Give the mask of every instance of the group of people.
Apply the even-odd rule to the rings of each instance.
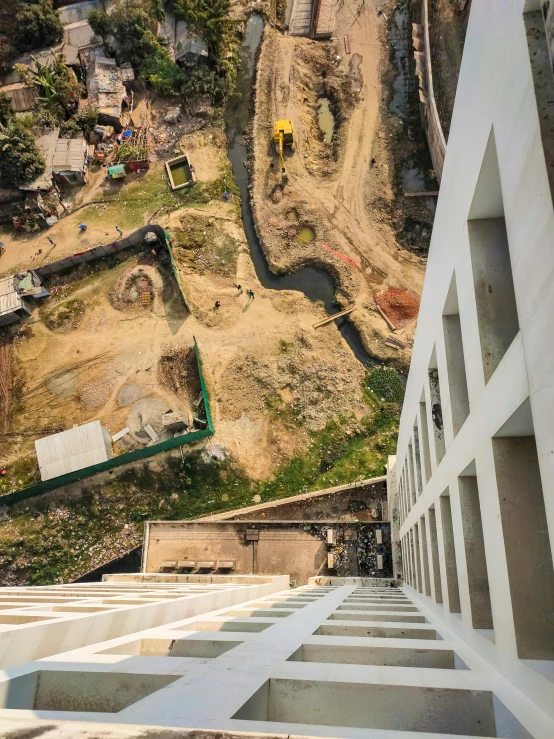
[[[253,290],[251,289],[247,289],[246,293],[249,299],[249,301],[254,299],[255,295]],[[243,287],[239,284],[236,285],[238,292],[239,296],[240,295],[244,293],[244,291]],[[216,310],[220,308],[221,304],[221,303],[218,299],[215,303],[214,309]]]

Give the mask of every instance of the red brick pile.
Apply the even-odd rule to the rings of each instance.
[[[416,293],[395,287],[390,287],[374,294],[374,298],[375,302],[387,317],[397,328],[405,325],[411,320],[417,316],[419,310],[420,300]]]

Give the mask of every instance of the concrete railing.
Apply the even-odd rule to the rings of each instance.
[[[424,123],[431,156],[436,176],[440,183],[446,152],[446,142],[439,116],[434,93],[432,64],[429,31],[429,19],[428,0],[422,0],[422,23],[424,31],[424,43],[427,86],[427,103],[422,103]]]

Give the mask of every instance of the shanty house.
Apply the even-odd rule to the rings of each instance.
[[[109,432],[102,427],[100,421],[96,420],[35,441],[35,448],[40,472],[41,480],[48,480],[104,462],[112,457],[111,438]]]
[[[31,307],[25,298],[32,298],[47,297],[49,294],[42,285],[40,278],[34,270],[29,272],[11,276],[0,278],[0,326],[5,326],[17,322],[26,314],[31,314]]]
[[[57,55],[61,55],[65,64],[77,71],[80,67],[79,52],[78,48],[67,43],[63,43],[56,46],[30,53],[24,54],[12,61],[14,68],[8,75],[4,77],[4,85],[11,85],[21,82],[21,78],[15,68],[15,64],[21,64],[28,67],[35,72],[37,68],[37,62],[42,65],[48,65],[52,63]]]
[[[88,160],[88,151],[87,142],[82,138],[77,138],[73,139],[59,139],[56,143],[55,150],[52,162],[52,174],[55,180],[60,183],[71,184],[84,184]]]
[[[36,103],[37,94],[35,89],[17,81],[16,83],[5,86],[0,89],[0,91],[6,93],[11,99],[12,105],[16,113],[26,112],[32,110]]]
[[[98,124],[113,126],[117,133],[121,133],[122,127],[120,119],[122,110],[123,101],[126,96],[126,91],[123,83],[121,70],[117,65],[115,59],[101,56],[93,56],[87,67],[87,80],[88,104],[96,108],[98,112]]]
[[[175,61],[179,61],[192,60],[196,61],[207,60],[208,56],[208,49],[206,44],[198,37],[188,31],[187,24],[182,21],[177,21],[175,28],[175,40],[174,44],[175,54]]]
[[[33,181],[20,187],[20,190],[37,192],[38,191],[49,191],[52,187],[52,169],[57,143],[59,136],[59,127],[46,132],[43,135],[36,137],[35,142],[45,161],[45,167],[44,172]]]

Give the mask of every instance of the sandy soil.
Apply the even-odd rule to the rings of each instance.
[[[210,204],[159,212],[156,218],[173,236],[175,258],[191,313],[179,304],[175,283],[167,269],[161,272],[146,255],[130,257],[118,266],[91,274],[79,271],[68,284],[61,283],[14,339],[16,401],[12,409],[11,431],[0,448],[3,464],[20,457],[33,457],[34,438],[98,418],[113,434],[128,424],[132,432],[117,445],[116,452],[143,445],[139,424],[148,417],[157,431],[161,415],[167,408],[189,410],[189,398],[176,398],[172,390],[160,384],[157,369],[161,355],[172,348],[191,345],[194,335],[199,343],[212,406],[216,435],[208,443],[237,461],[253,478],[262,478],[309,443],[308,430],[323,428],[329,416],[344,414],[358,420],[367,410],[360,391],[364,371],[333,324],[314,330],[312,325],[326,316],[323,308],[296,292],[266,290],[258,283],[242,228],[238,202],[213,200]],[[226,162],[223,140],[211,133],[199,132],[184,137],[180,144],[193,154],[199,179],[205,184],[219,180]],[[74,236],[67,232],[75,213],[49,231],[58,241],[48,260],[74,251]],[[114,296],[127,294],[140,274],[153,296],[150,306],[140,307],[136,301],[114,300]],[[101,213],[85,234],[88,244],[106,242]],[[45,238],[43,234],[24,242],[31,250]],[[154,206],[149,203],[142,222],[147,220]],[[247,289],[255,290],[253,301],[246,296]]]
[[[386,50],[383,43],[384,21],[377,16],[378,3],[373,0],[363,4],[357,17],[359,2],[346,0],[337,13],[336,37],[342,42],[323,43],[285,36],[269,26],[265,29],[256,85],[256,112],[253,129],[253,198],[258,229],[266,255],[275,271],[289,271],[307,264],[325,267],[336,280],[338,299],[344,307],[355,303],[359,306],[352,318],[368,351],[377,357],[390,357],[407,363],[415,321],[409,323],[402,338],[408,345],[407,350],[400,354],[383,343],[391,331],[376,310],[372,294],[378,289],[393,286],[421,293],[424,273],[419,259],[400,247],[383,213],[367,207],[377,196],[389,202],[394,198],[391,186],[391,175],[384,160],[374,161],[380,121],[379,112],[382,91],[379,74]],[[273,121],[288,117],[294,122],[295,150],[286,154],[288,182],[283,187],[272,141]],[[317,98],[322,95],[329,96],[337,124],[333,144],[325,144],[317,123]],[[308,245],[296,242],[297,231],[307,225],[315,231],[315,240]],[[352,54],[344,54],[343,36],[349,37]]]

